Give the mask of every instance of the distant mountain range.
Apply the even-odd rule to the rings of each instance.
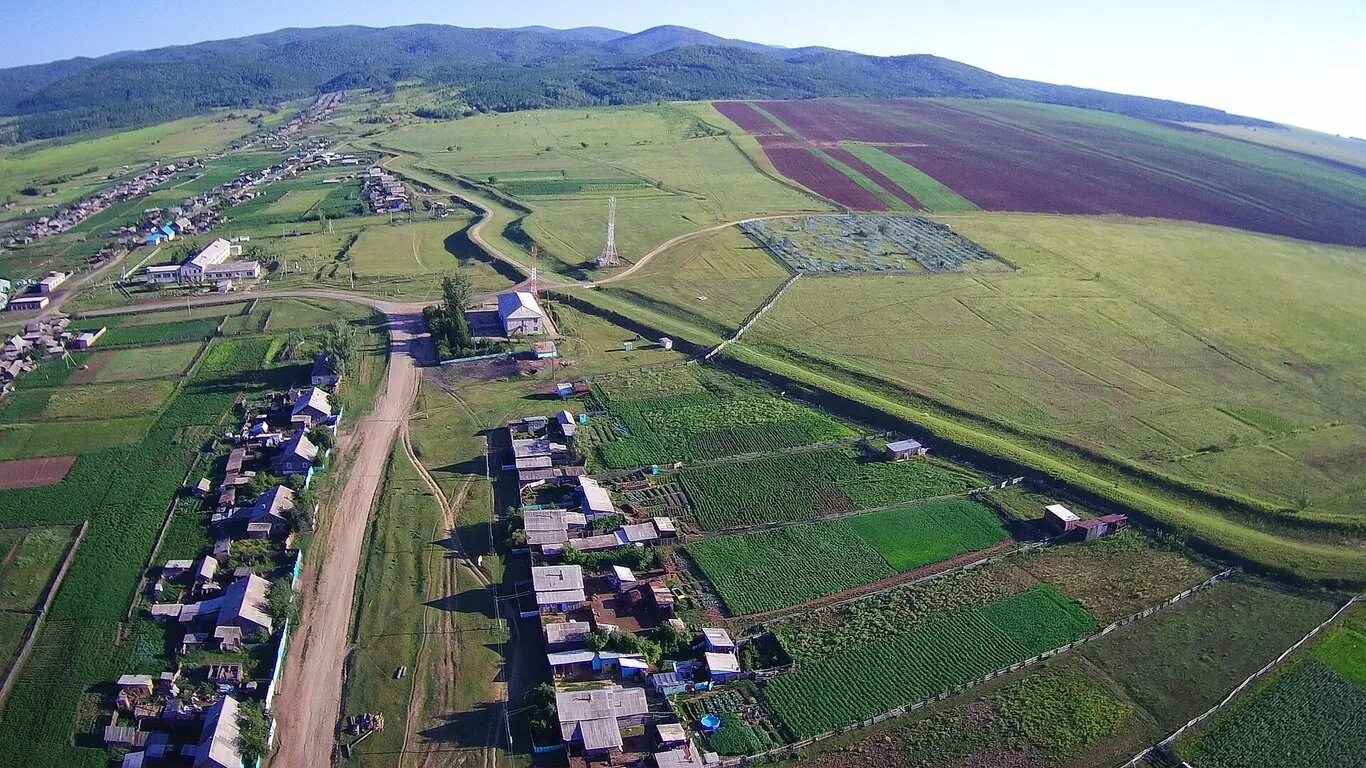
[[[633,34],[597,27],[557,30],[549,28],[475,29],[438,25],[377,28],[353,26],[284,30],[242,38],[68,60],[0,70],[0,141],[15,142],[92,130],[130,127],[186,116],[212,108],[259,106],[345,88],[387,88],[407,79],[460,87],[466,107],[478,111],[643,103],[660,100],[763,98],[955,96],[973,98],[1011,98],[1097,109],[1150,119],[1245,125],[1271,124],[1201,106],[1004,77],[962,63],[930,55],[878,57],[820,47],[784,48],[722,38],[687,27],[661,26]]]

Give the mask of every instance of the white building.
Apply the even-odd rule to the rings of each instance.
[[[534,296],[530,292],[518,291],[498,295],[498,315],[507,336],[526,335],[537,335],[543,333],[545,315]]]
[[[153,284],[178,283],[216,283],[226,280],[257,279],[261,271],[259,263],[254,261],[228,261],[231,257],[240,256],[242,252],[241,246],[233,244],[222,238],[218,238],[179,265],[165,265],[148,267],[144,273],[146,281]]]

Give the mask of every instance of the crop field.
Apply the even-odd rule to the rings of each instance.
[[[688,552],[735,615],[776,610],[865,585],[963,554],[992,547],[1009,537],[992,510],[972,501],[957,500],[884,511],[828,522],[786,526],[778,529],[708,539],[685,546]]]
[[[859,721],[894,708],[919,701],[1003,667],[1090,634],[1099,626],[1079,607],[1051,587],[1040,586],[986,606],[969,606],[942,616],[918,628],[892,634],[870,644],[799,666],[796,670],[779,675],[768,682],[763,692],[771,707],[793,737],[801,738]]]
[[[119,418],[152,413],[158,410],[174,391],[176,383],[167,379],[83,387],[68,386],[52,392],[41,417],[49,419],[87,419],[93,416],[105,418]]]
[[[324,189],[297,189],[288,191],[278,200],[270,205],[268,210],[270,214],[278,216],[293,216],[302,217],[328,196],[331,190]]]
[[[106,384],[155,378],[178,377],[184,374],[190,363],[202,347],[198,342],[136,349],[94,352],[84,363],[90,367],[85,371],[78,371],[73,377],[73,383],[95,383]]]
[[[876,146],[983,209],[1074,214],[1114,213],[1189,220],[1323,242],[1365,246],[1366,181],[1358,175],[1276,150],[1115,115],[1061,107],[1008,102],[911,99],[875,102],[816,100],[759,103],[802,138],[821,145],[852,141]],[[805,185],[817,168],[791,159],[806,149],[789,137],[760,136],[760,140],[781,171]]]
[[[502,180],[496,186],[512,195],[519,197],[564,196],[591,194],[603,195],[643,190],[652,188],[645,180],[632,177],[619,178],[548,178],[517,180]]]
[[[860,455],[854,448],[845,447],[775,454],[754,459],[682,469],[679,476],[700,525],[709,530],[796,520],[958,493],[987,484],[980,475],[947,462],[932,459],[895,463]]]
[[[976,271],[987,265],[1001,266],[990,252],[953,232],[949,226],[918,217],[864,216],[808,216],[801,219],[759,220],[741,223],[740,230],[796,271],[812,273],[883,272],[909,272],[926,273]]]
[[[220,312],[217,316],[204,319],[129,326],[117,325],[109,329],[99,342],[100,346],[126,346],[193,341],[201,341],[213,334],[224,315]]]
[[[776,177],[765,176],[762,153],[749,154],[752,138],[698,135],[698,122],[716,125],[727,121],[707,104],[669,104],[629,109],[542,110],[481,116],[455,121],[412,125],[373,138],[376,144],[405,154],[404,161],[393,167],[429,177],[439,187],[452,188],[451,178],[464,177],[484,185],[491,174],[500,180],[517,178],[516,174],[545,174],[516,184],[551,184],[555,175],[565,179],[640,178],[656,189],[627,193],[617,204],[617,245],[622,259],[629,264],[672,237],[746,216],[826,210],[830,208]],[[530,243],[505,228],[513,225],[541,247],[543,269],[579,275],[601,251],[606,229],[607,206],[601,190],[526,199],[529,213],[512,209],[506,200],[498,201],[494,192],[476,190],[472,193],[494,203],[495,218],[484,230],[495,246],[513,255],[525,255]]]
[[[1298,511],[1274,519],[1298,527],[1346,528],[1358,520],[1362,467],[1354,458],[1366,444],[1361,389],[1350,383],[1366,373],[1358,356],[1344,354],[1366,316],[1366,303],[1350,288],[1366,279],[1360,252],[1179,223],[1125,220],[967,214],[943,218],[955,230],[1021,268],[1011,275],[942,275],[929,282],[862,277],[800,282],[748,332],[745,342],[841,379],[866,375],[900,389],[922,410],[947,409],[979,419],[982,426],[1005,425],[1014,439],[1071,461],[1099,459],[1173,478],[1179,483],[1243,495],[1271,508]],[[1209,525],[1262,526],[1260,508],[1200,509]],[[1266,550],[1245,532],[1231,534],[1238,550],[1263,558]],[[932,333],[907,333],[907,327],[933,329]]]
[[[757,139],[765,154],[780,173],[806,188],[848,209],[864,211],[885,211],[890,209],[877,194],[817,154],[814,148],[803,142],[784,135],[759,135]]]
[[[612,398],[599,387],[596,394],[613,418],[609,430],[597,430],[600,439],[591,445],[592,457],[603,467],[618,469],[731,456],[852,437],[855,433],[847,426],[804,405],[778,397],[766,389],[722,375],[708,374],[701,392],[643,399]],[[618,380],[619,392],[627,385]]]
[[[74,455],[81,456],[139,442],[155,420],[149,417],[116,419],[96,419],[85,421],[64,421],[59,429],[51,429],[41,424],[26,424],[4,425],[0,430],[0,459],[9,459]],[[5,419],[4,412],[0,410],[0,421]]]
[[[1197,768],[1283,768],[1366,764],[1366,681],[1366,614],[1357,609],[1316,641],[1303,655],[1291,661],[1243,695],[1208,724],[1178,743],[1177,754]]]
[[[1366,688],[1313,659],[1301,661],[1277,675],[1276,679],[1239,702],[1195,742],[1182,751],[1186,760],[1197,768],[1312,768],[1319,766],[1352,766],[1366,763],[1366,726]]]
[[[932,212],[957,212],[977,210],[977,206],[921,171],[874,145],[854,142],[840,142],[841,149],[880,173],[879,183],[893,191],[902,191],[923,209]]]

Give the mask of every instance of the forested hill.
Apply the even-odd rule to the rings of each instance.
[[[98,129],[121,128],[185,116],[211,108],[259,106],[343,88],[392,87],[395,82],[414,79],[462,87],[467,107],[479,111],[623,104],[676,99],[947,96],[1012,98],[1094,108],[1145,118],[1216,123],[1263,124],[1258,121],[1199,106],[1008,78],[935,56],[874,57],[823,48],[788,49],[726,39],[683,27],[658,27],[632,35],[598,27],[562,30],[534,27],[511,30],[419,25],[377,29],[356,26],[284,30],[255,36],[0,70],[0,141],[9,143]]]

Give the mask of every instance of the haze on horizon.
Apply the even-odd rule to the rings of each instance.
[[[687,26],[722,36],[791,47],[819,45],[881,56],[930,53],[1009,76],[1187,102],[1335,134],[1366,138],[1366,101],[1351,95],[1366,84],[1366,4],[1345,0],[1310,0],[1300,4],[1267,0],[1213,0],[1197,4],[1169,0],[1135,3],[1096,4],[1082,0],[1047,0],[1024,4],[1001,0],[974,0],[948,5],[900,0],[855,0],[837,7],[806,0],[737,3],[703,0],[684,6],[656,1],[627,5],[600,3],[566,4],[543,0],[470,7],[434,0],[413,0],[391,6],[318,0],[241,0],[182,6],[171,12],[156,0],[51,0],[40,5],[16,3],[0,8],[0,67],[237,37],[285,28],[355,24],[379,27],[433,22],[467,27],[600,26],[632,32],[663,24]]]

